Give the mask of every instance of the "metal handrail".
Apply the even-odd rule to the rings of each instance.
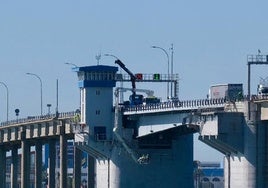
[[[247,61],[250,62],[267,62],[268,58],[268,56],[266,55],[262,55],[258,54],[260,55],[248,55],[247,57]]]
[[[74,111],[70,112],[64,112],[56,114],[50,114],[39,116],[29,116],[26,118],[22,118],[14,120],[13,120],[2,122],[0,124],[1,127],[6,126],[18,124],[29,123],[34,122],[38,122],[51,119],[56,118],[56,117],[60,119],[65,118],[67,118],[66,119],[75,117],[76,114],[78,114]]]
[[[152,110],[167,109],[171,109],[178,108],[176,109],[192,108],[207,107],[224,106],[224,104],[228,101],[224,98],[221,98],[217,99],[203,99],[195,100],[177,101],[172,101],[156,103],[148,104],[142,105],[144,104],[133,106],[127,106],[123,108],[123,111],[126,112],[141,111]]]
[[[179,77],[178,74],[160,74],[159,73],[160,77],[159,79],[154,79],[154,75],[156,74],[150,73],[145,73],[147,74],[142,73],[142,79],[137,79],[136,82],[149,81],[178,81]],[[130,81],[131,79],[129,75],[127,74],[116,74],[115,80],[118,81]]]
[[[146,111],[153,110],[172,109],[182,109],[189,108],[216,107],[224,107],[224,106],[227,102],[231,101],[225,98],[218,98],[216,99],[200,99],[194,100],[176,101],[172,101],[156,103],[148,104],[144,104],[132,106],[125,106],[122,108],[123,112],[127,112]],[[250,100],[252,102],[257,102],[263,100],[268,100],[268,95],[252,95],[248,98],[247,94],[240,99],[236,101],[233,101],[233,102]]]

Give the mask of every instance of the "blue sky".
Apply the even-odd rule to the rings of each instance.
[[[96,1],[49,1],[24,1],[0,1],[0,81],[6,83],[9,89],[10,105],[9,115],[11,120],[15,118],[15,109],[19,107],[21,117],[40,114],[40,100],[39,81],[35,78],[25,74],[29,71],[40,76],[43,83],[43,111],[47,112],[46,104],[51,103],[54,112],[56,101],[56,80],[59,79],[59,111],[71,111],[79,107],[79,93],[76,76],[65,62],[69,62],[82,66],[96,64],[95,55],[100,54],[111,53],[118,57],[134,72],[153,73],[158,72],[167,74],[167,63],[165,54],[159,50],[150,48],[153,45],[160,46],[168,51],[172,42],[174,46],[174,73],[178,73],[180,77],[180,89],[179,98],[184,99],[198,99],[206,97],[210,85],[221,83],[243,83],[246,90],[247,70],[247,55],[256,54],[259,48],[265,55],[268,38],[267,9],[268,2],[264,1],[231,0],[221,1],[204,0],[200,1],[184,0],[156,1],[149,0],[141,1],[125,1],[121,0],[109,1],[100,0]],[[195,158],[202,160],[221,160],[223,156],[197,141],[195,149]],[[252,92],[255,92],[259,78],[268,76],[266,66],[252,67]],[[6,98],[4,87],[0,87],[0,120],[5,120],[6,116],[5,102]],[[100,64],[114,65],[112,57],[101,57]],[[160,89],[160,85],[155,85],[157,95],[164,97],[166,89]]]

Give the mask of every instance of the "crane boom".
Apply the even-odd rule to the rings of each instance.
[[[131,88],[132,94],[129,98],[129,101],[131,105],[138,105],[143,104],[144,100],[147,103],[155,103],[160,102],[160,99],[153,96],[153,93],[155,93],[151,90],[140,89],[136,89],[136,83],[135,83],[137,78],[136,77],[128,68],[127,69],[123,62],[118,59],[115,62],[115,64],[118,64],[123,70],[129,74],[131,80],[132,86],[132,90]],[[146,98],[144,98],[143,95],[139,95],[135,93],[138,92],[143,92],[147,94],[149,96]],[[130,89],[124,88],[119,88],[123,91],[129,90]]]
[[[118,59],[114,62],[117,64],[125,71],[128,73],[131,79],[132,87],[132,92],[135,97],[136,94],[136,82],[135,84],[136,80],[136,76],[128,69],[126,67],[122,61]]]

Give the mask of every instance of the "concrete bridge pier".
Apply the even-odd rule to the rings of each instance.
[[[90,188],[94,188],[96,183],[95,180],[96,173],[95,175],[96,169],[96,160],[93,158],[95,157],[93,157],[88,154],[87,156],[88,158],[87,165],[88,163],[88,187]]]
[[[67,139],[65,133],[65,122],[64,120],[60,122],[63,124],[60,127],[60,157],[61,155],[60,162],[60,188],[66,188],[67,186]]]
[[[6,151],[4,146],[1,146],[0,149],[0,170],[1,168],[0,173],[0,187],[5,187],[6,183]]]
[[[21,134],[21,188],[29,188],[30,186],[30,152],[30,144],[29,144],[27,139],[26,138],[26,131],[22,131]]]
[[[74,149],[74,187],[76,188],[80,188],[81,184],[81,163],[82,151],[75,146]]]
[[[54,139],[50,139],[49,142],[49,162],[48,166],[49,170],[48,185],[50,185],[47,187],[55,187],[55,177],[57,176],[55,176],[56,158],[56,150],[55,146],[56,144],[56,140]]]
[[[18,178],[18,146],[12,146],[11,155],[11,179],[10,177],[11,181],[11,187],[15,187],[14,188],[18,187],[18,180],[17,182]]]
[[[74,147],[74,183],[74,187],[76,188],[80,188],[81,184],[81,166],[82,156],[82,152],[78,147]],[[89,188],[94,188],[95,186],[95,179],[96,173],[95,175],[96,165],[96,159],[90,155],[88,154],[87,153],[87,157],[88,175],[87,184]]]
[[[37,140],[35,143],[35,188],[42,188],[42,142],[41,140]]]

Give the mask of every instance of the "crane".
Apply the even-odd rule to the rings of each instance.
[[[121,60],[117,59],[116,61],[115,59],[115,64],[118,64],[123,70],[129,74],[131,80],[132,86],[132,95],[130,97],[130,103],[133,105],[142,104],[143,100],[143,95],[137,95],[136,92],[136,77],[128,68],[127,69],[125,65]]]
[[[136,90],[136,82],[135,84],[136,80],[136,76],[128,69],[127,69],[125,65],[121,60],[118,59],[114,62],[117,64],[125,71],[129,74],[131,81],[132,85],[133,95],[137,94],[136,93],[135,88]]]

